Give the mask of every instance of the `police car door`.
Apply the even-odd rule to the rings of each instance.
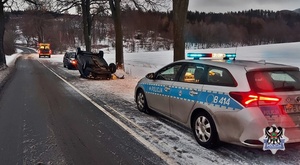
[[[182,64],[180,63],[176,63],[167,66],[161,69],[155,74],[155,78],[154,79],[150,84],[148,88],[149,93],[148,94],[147,98],[148,106],[153,109],[168,116],[170,115],[169,99],[170,95],[170,91],[175,80],[178,79],[178,74],[181,68]]]
[[[237,85],[235,81],[228,70],[225,68],[211,66],[207,68],[208,72],[209,73],[205,76],[207,81],[203,88],[203,91],[199,99],[198,98],[199,102],[204,104],[213,112],[230,111],[241,108],[240,104],[239,106],[230,96],[228,92],[236,90]]]
[[[202,78],[204,75],[204,66],[203,66],[199,64],[191,63],[187,63],[187,64],[184,68],[179,78],[179,81],[175,82],[174,83],[170,93],[170,101],[171,115],[174,119],[184,123],[187,122],[190,113],[202,90],[203,85],[201,84]]]

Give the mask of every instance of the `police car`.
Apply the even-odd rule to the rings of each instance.
[[[259,140],[264,134],[263,130],[268,127],[274,125],[279,126],[285,129],[285,136],[289,138],[288,143],[300,142],[300,75],[299,68],[292,66],[270,63],[263,61],[258,61],[236,60],[236,53],[223,53],[219,54],[205,53],[188,53],[188,57],[194,58],[174,62],[162,68],[154,73],[150,73],[139,81],[135,89],[135,98],[138,110],[147,113],[155,111],[190,128],[199,144],[207,148],[211,148],[219,146],[219,141],[252,147],[262,146],[263,143]]]

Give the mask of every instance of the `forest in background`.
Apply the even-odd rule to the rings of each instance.
[[[222,13],[188,12],[185,33],[186,48],[190,49],[243,46],[267,44],[277,43],[294,42],[300,41],[300,13],[293,11],[277,11],[277,12],[265,10],[251,10],[247,11]],[[43,11],[28,10],[26,11],[17,11],[6,13],[7,17],[6,31],[5,36],[5,53],[8,54],[14,53],[14,48],[11,43],[22,41],[27,46],[36,46],[38,41],[50,42],[53,50],[57,52],[63,52],[69,48],[73,48],[84,45],[82,22],[81,16],[77,15],[65,14]],[[149,10],[145,12],[132,9],[129,7],[122,10],[122,22],[124,47],[130,52],[137,52],[141,50],[152,51],[172,49],[173,35],[172,11],[168,12],[161,12]],[[115,44],[114,39],[115,34],[113,26],[113,21],[109,15],[102,14],[93,17],[92,36],[92,48],[95,50],[107,47],[114,47]]]

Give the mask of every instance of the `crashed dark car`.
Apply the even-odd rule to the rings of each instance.
[[[80,73],[81,77],[85,78],[102,79],[111,79],[113,73],[114,74],[116,71],[116,65],[113,63],[108,64],[104,58],[103,59],[104,54],[103,51],[99,51],[99,53],[94,53],[86,51],[82,51],[80,48],[77,48],[77,51],[76,58],[78,62],[78,63],[77,67]]]

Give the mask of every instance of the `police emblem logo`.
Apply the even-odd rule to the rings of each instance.
[[[294,99],[298,102],[300,102],[300,96],[298,96]]]
[[[285,131],[285,129],[281,127],[276,127],[276,125],[272,125],[271,127],[267,127],[263,129],[263,131],[264,135],[260,138],[258,139],[264,144],[263,146],[263,150],[269,150],[273,153],[271,154],[277,154],[275,153],[279,150],[285,150],[285,146],[284,144],[290,139],[284,135]]]

